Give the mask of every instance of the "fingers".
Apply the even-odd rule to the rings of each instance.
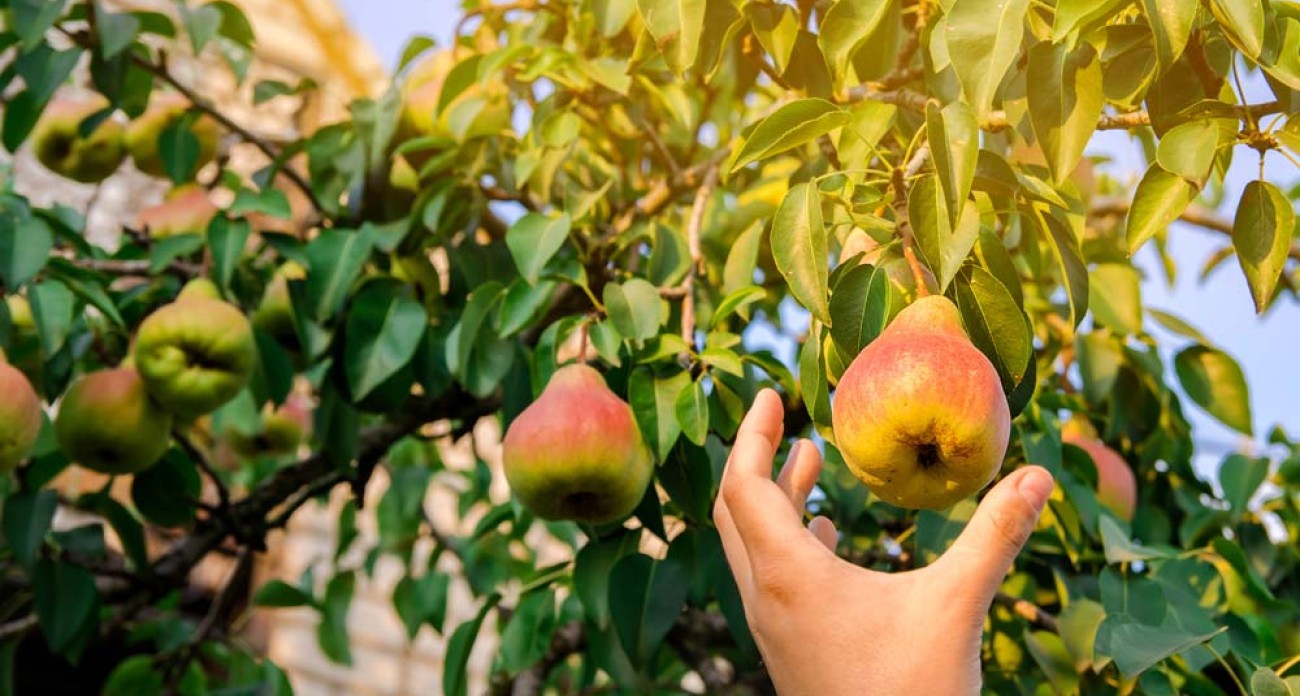
[[[809,524],[808,529],[820,543],[833,553],[835,552],[838,540],[837,535],[837,531],[833,522],[828,518],[824,516],[817,516]]]
[[[808,496],[815,485],[820,475],[822,464],[820,453],[812,442],[807,440],[800,440],[792,448],[790,454],[777,479],[777,484],[790,500],[796,512],[802,516],[806,506]]]
[[[984,498],[974,516],[953,545],[934,566],[936,570],[978,594],[971,598],[987,604],[992,598],[1033,529],[1053,486],[1052,476],[1042,467],[1030,466],[1018,470],[1001,481]]]
[[[743,598],[749,598],[752,584],[752,575],[747,553],[737,531],[733,520],[721,495],[719,495],[713,511],[714,521],[719,533],[723,545],[724,553]]]

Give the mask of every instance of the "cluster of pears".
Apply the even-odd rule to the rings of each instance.
[[[216,286],[202,278],[187,285],[173,303],[164,305],[146,317],[138,328],[131,356],[120,367],[92,372],[77,379],[63,396],[54,425],[58,444],[72,460],[89,469],[106,474],[128,474],[142,472],[157,463],[168,450],[173,423],[193,421],[233,399],[249,382],[258,356],[250,322],[238,308],[222,300]]]
[[[98,95],[91,97],[60,96],[50,103],[33,129],[31,137],[35,156],[45,167],[64,178],[83,183],[97,183],[111,176],[129,155],[138,170],[155,177],[166,177],[167,173],[159,149],[159,141],[168,128],[184,118],[191,105],[184,96],[173,93],[154,94],[146,111],[127,125],[114,118],[107,100]],[[193,120],[188,127],[198,141],[198,156],[196,167],[201,167],[216,156],[221,130],[213,119],[205,115]]]

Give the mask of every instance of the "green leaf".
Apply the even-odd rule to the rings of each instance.
[[[1053,17],[1052,42],[1059,43],[1076,33],[1084,34],[1088,30],[1103,23],[1110,18],[1116,6],[1120,4],[1121,0],[1058,0]]]
[[[999,374],[1005,393],[1011,393],[1024,375],[1026,366],[1033,355],[1033,348],[1024,314],[1004,286],[981,267],[968,265],[954,285],[957,304],[967,331],[973,344],[990,359]]]
[[[90,502],[90,508],[95,510],[102,516],[108,520],[121,543],[131,567],[142,570],[149,567],[149,562],[143,527],[135,515],[122,504],[104,492],[95,495]]]
[[[1219,467],[1218,475],[1223,492],[1223,499],[1228,502],[1236,518],[1247,511],[1249,502],[1269,474],[1270,462],[1266,457],[1250,457],[1235,453],[1228,456]]]
[[[428,324],[428,317],[422,304],[412,297],[410,288],[393,279],[379,279],[366,284],[353,299],[347,317],[344,353],[345,369],[352,398],[356,401],[362,401],[387,380],[411,361]]]
[[[1183,53],[1188,42],[1194,25],[1199,4],[1198,0],[1143,0],[1142,5],[1154,35],[1157,61],[1161,73],[1173,66]]]
[[[49,646],[54,652],[67,655],[80,643],[86,634],[95,627],[99,602],[94,577],[89,571],[70,563],[43,559],[37,564],[32,583],[35,591],[35,607],[41,629]]]
[[[709,427],[709,405],[702,381],[696,380],[690,387],[684,388],[678,393],[674,406],[674,413],[683,433],[689,440],[702,447],[707,438]]]
[[[688,271],[691,263],[689,246],[684,234],[679,230],[664,224],[655,224],[652,252],[649,258],[646,271],[649,281],[656,286],[665,287],[678,284]]]
[[[745,12],[750,21],[750,28],[764,49],[771,58],[777,73],[784,74],[791,65],[793,55],[800,33],[801,22],[798,14],[792,6],[782,4],[750,3],[745,6]]]
[[[591,343],[601,357],[613,367],[617,367],[621,365],[620,349],[623,341],[622,337],[610,321],[606,320],[595,323],[590,326],[588,336]]]
[[[427,623],[441,634],[445,618],[448,594],[451,578],[447,573],[437,572],[428,572],[417,579],[408,575],[399,580],[394,589],[392,600],[395,610],[407,629],[408,640],[415,640],[420,628]]]
[[[1097,522],[1102,539],[1106,561],[1111,564],[1166,558],[1171,556],[1170,552],[1163,548],[1141,546],[1132,541],[1128,535],[1110,515],[1102,515]]]
[[[349,571],[340,573],[331,578],[327,584],[324,597],[320,606],[321,620],[317,628],[317,639],[322,652],[330,661],[340,665],[352,665],[352,657],[349,634],[347,628],[347,616],[353,597],[356,581],[355,572]]]
[[[1112,329],[1117,333],[1130,335],[1140,333],[1142,329],[1142,309],[1140,291],[1140,275],[1137,269],[1127,264],[1113,263],[1098,264],[1089,275],[1089,298],[1088,305],[1096,322]]]
[[[348,294],[354,281],[367,261],[374,244],[373,236],[368,227],[361,230],[324,230],[307,245],[306,252],[309,268],[304,290],[310,317],[323,322],[337,314]]]
[[[146,520],[163,527],[182,527],[194,521],[196,507],[192,501],[199,499],[202,485],[196,466],[177,449],[172,449],[155,465],[144,471],[133,476],[131,484],[131,499],[137,510]]]
[[[234,276],[237,265],[243,257],[247,242],[252,233],[251,226],[245,219],[231,220],[222,214],[213,217],[207,228],[207,238],[212,258],[212,278],[222,288],[229,289],[230,283]]]
[[[556,627],[556,605],[554,589],[547,588],[542,590],[527,593],[522,596],[509,620],[500,635],[500,655],[502,667],[508,675],[516,675],[545,656]]]
[[[978,118],[984,119],[992,108],[999,85],[1019,54],[1030,0],[955,0],[951,5],[944,24],[944,35],[952,65],[968,101],[974,109]]]
[[[641,278],[633,278],[622,284],[608,283],[603,290],[603,299],[609,316],[615,326],[624,337],[639,341],[653,337],[658,333],[663,317],[663,303],[656,287]]]
[[[728,170],[734,172],[748,165],[805,144],[847,124],[850,118],[848,112],[827,100],[812,98],[793,101],[782,106],[759,122],[750,133],[738,150]]]
[[[949,227],[961,227],[963,215],[972,186],[979,154],[979,126],[974,112],[962,102],[952,102],[941,110],[932,102],[927,102],[925,116],[932,157],[945,202]]]
[[[1041,630],[1026,633],[1024,638],[1026,647],[1034,660],[1048,677],[1057,693],[1073,693],[1077,690],[1080,679],[1074,668],[1073,660],[1061,636],[1049,631]]]
[[[15,57],[13,66],[23,79],[27,89],[25,93],[30,100],[24,106],[36,105],[27,115],[27,119],[34,123],[50,99],[65,82],[80,59],[83,51],[78,45],[64,50],[57,50],[47,44],[42,44],[34,50]]]
[[[19,564],[30,572],[34,567],[39,551],[50,528],[58,502],[56,492],[49,490],[39,491],[25,490],[8,496],[3,507],[3,528],[6,544]]]
[[[160,274],[176,259],[192,255],[203,249],[207,243],[204,235],[186,233],[153,240],[150,249],[150,266],[149,273],[154,274]]]
[[[1257,313],[1262,313],[1271,302],[1285,266],[1296,227],[1296,220],[1292,202],[1276,185],[1265,181],[1251,181],[1246,186],[1239,202],[1233,226],[1232,238],[1239,262],[1250,288]]]
[[[198,7],[190,7],[184,4],[179,6],[183,25],[190,38],[195,54],[201,54],[203,49],[212,38],[216,36],[221,25],[223,17],[221,11],[210,4]]]
[[[1029,117],[1036,137],[1042,149],[1054,182],[1059,186],[1074,172],[1095,129],[1104,104],[1101,61],[1095,49],[1085,42],[1072,51],[1067,45],[1041,42],[1029,50],[1026,80]]]
[[[199,161],[201,146],[197,136],[191,131],[187,122],[191,119],[183,117],[172,120],[159,135],[157,143],[158,154],[163,166],[164,171],[174,184],[181,185],[192,180]]]
[[[254,30],[250,22],[239,7],[226,0],[216,0],[206,5],[219,11],[222,17],[219,30],[220,35],[245,48],[251,48],[255,40]]]
[[[703,33],[706,4],[705,0],[637,0],[637,5],[645,23],[645,27],[670,68],[679,75],[694,65],[698,54]]]
[[[726,258],[723,274],[723,292],[729,294],[734,293],[742,288],[752,286],[755,280],[754,275],[763,241],[763,221],[756,220],[734,240]]]
[[[495,327],[498,335],[503,338],[507,338],[519,332],[542,315],[542,311],[546,308],[557,287],[557,283],[550,281],[541,281],[534,285],[521,278],[517,278],[511,283],[504,296]]]
[[[1227,354],[1208,346],[1196,345],[1180,351],[1174,358],[1175,370],[1182,388],[1194,402],[1222,423],[1244,434],[1253,435],[1252,417],[1246,380],[1240,366]]]
[[[1250,689],[1252,696],[1295,696],[1293,689],[1275,672],[1266,668],[1258,668],[1252,675],[1250,682]]]
[[[98,35],[100,52],[104,59],[112,59],[131,45],[140,29],[140,20],[132,14],[123,14],[104,12],[101,5],[95,20],[95,30]]]
[[[644,438],[656,454],[656,460],[661,461],[667,456],[681,432],[681,426],[676,416],[676,406],[680,393],[690,385],[690,374],[685,372],[678,372],[669,377],[657,377],[647,368],[637,368],[629,379],[629,400]]]
[[[499,595],[491,594],[475,617],[457,627],[447,644],[442,684],[444,696],[466,696],[469,677],[469,668],[468,663],[473,647],[487,614],[494,608],[499,600]]]
[[[260,213],[270,217],[282,220],[289,220],[292,216],[292,210],[286,194],[282,191],[268,186],[259,191],[247,188],[240,188],[227,212],[231,216],[240,216],[252,213]]]
[[[831,323],[827,293],[829,256],[827,234],[823,220],[820,198],[816,188],[807,182],[792,186],[780,206],[772,223],[771,246],[776,266],[790,287],[791,294],[817,318],[827,325]]]
[[[828,377],[822,355],[822,340],[820,331],[810,331],[799,353],[798,374],[800,389],[804,405],[814,423],[829,428],[831,424],[831,406]]]
[[[835,89],[839,89],[847,79],[852,58],[881,23],[892,4],[892,0],[837,0],[821,18],[818,28],[818,43],[832,73]]]
[[[163,673],[154,667],[154,655],[134,655],[119,663],[113,670],[104,686],[99,696],[161,696],[165,685]]]
[[[0,279],[6,289],[17,289],[29,281],[45,267],[54,244],[54,235],[49,225],[43,218],[32,216],[26,205],[17,198],[6,196],[0,199]]]
[[[887,273],[883,270],[869,265],[861,265],[852,269],[839,280],[830,301],[830,310],[835,322],[830,330],[832,339],[845,356],[855,356],[881,333],[889,320],[901,308],[899,299],[895,295]]]
[[[1148,313],[1165,329],[1175,334],[1208,346],[1213,344],[1201,332],[1176,315],[1154,308],[1147,308]]]
[[[536,213],[527,213],[511,226],[506,235],[506,243],[513,259],[522,276],[531,284],[536,284],[543,268],[565,243],[571,228],[571,221],[567,214],[552,218]]]
[[[747,306],[764,298],[768,295],[763,288],[753,285],[746,285],[731,292],[719,302],[710,318],[709,329],[714,329],[724,325],[726,319],[732,315],[737,313],[748,320]]]
[[[1162,626],[1149,626],[1127,617],[1119,617],[1109,634],[1109,651],[1121,673],[1127,678],[1132,678],[1169,656],[1205,642],[1222,631],[1198,634],[1188,632],[1169,620]]]
[[[1093,332],[1076,334],[1076,356],[1083,384],[1085,398],[1092,404],[1100,404],[1109,397],[1118,377],[1120,366],[1124,363],[1123,355],[1114,338],[1103,332]]]
[[[66,0],[11,0],[7,4],[10,10],[10,18],[13,30],[22,42],[25,49],[33,48],[43,40],[45,34],[62,15]]]
[[[1259,58],[1264,46],[1265,34],[1265,10],[1263,0],[1212,0],[1209,4],[1212,11],[1230,41],[1247,56],[1253,60]]]
[[[1137,186],[1127,220],[1127,240],[1130,254],[1136,253],[1140,247],[1153,237],[1162,232],[1179,217],[1197,196],[1198,190],[1194,184],[1179,176],[1166,171],[1157,163],[1152,163]]]
[[[76,306],[75,296],[65,284],[57,280],[47,279],[30,285],[28,290],[30,303],[37,329],[42,353],[47,357],[57,354],[64,346],[70,333],[75,316]]]
[[[1163,169],[1191,181],[1202,182],[1208,178],[1215,159],[1220,131],[1217,119],[1202,119],[1181,124],[1171,129],[1160,139],[1156,152],[1156,160]]]
[[[909,222],[913,229],[917,245],[927,264],[934,273],[942,291],[946,290],[972,250],[979,235],[979,214],[975,206],[964,205],[955,227],[949,222],[952,218],[937,176],[925,175],[916,181],[909,192],[907,204]]]
[[[271,580],[259,588],[254,598],[254,604],[257,606],[277,608],[305,606],[311,606],[315,600],[303,590],[279,580]]]
[[[453,375],[463,382],[467,380],[471,369],[475,346],[484,325],[501,296],[502,288],[499,282],[490,281],[472,290],[458,323],[447,341],[446,350],[447,363]]]
[[[609,600],[611,619],[627,654],[634,664],[643,665],[648,664],[672,626],[686,601],[690,588],[690,574],[680,561],[671,557],[658,561],[639,553],[624,557],[610,571]]]
[[[1101,604],[1088,599],[1075,599],[1062,611],[1059,617],[1060,634],[1067,650],[1073,659],[1075,670],[1080,674],[1093,664],[1094,646],[1097,629],[1106,616],[1105,610]]]

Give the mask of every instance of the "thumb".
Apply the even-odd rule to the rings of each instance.
[[[979,601],[987,604],[997,590],[1032,531],[1054,485],[1051,475],[1042,467],[1030,466],[1018,470],[1002,480],[985,496],[972,519],[952,546],[935,565],[942,575],[960,584],[968,592],[977,591]]]

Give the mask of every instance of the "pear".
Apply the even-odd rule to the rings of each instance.
[[[999,469],[1009,440],[1010,410],[993,364],[968,340],[955,305],[943,296],[929,295],[903,309],[881,335],[858,354],[839,381],[832,406],[832,423],[837,445],[849,469],[881,499],[903,508],[944,509],[986,487]]]
[[[137,220],[138,224],[154,240],[184,234],[204,234],[213,217],[218,213],[218,209],[210,200],[206,191],[197,185],[187,185],[175,188],[163,202],[140,211]]]
[[[1097,500],[1121,519],[1131,522],[1137,506],[1137,483],[1133,471],[1120,455],[1097,438],[1095,430],[1090,423],[1075,417],[1062,428],[1062,441],[1082,449],[1091,457],[1097,470],[1098,478],[1096,493]]]
[[[503,440],[504,471],[509,485],[521,503],[539,517],[551,520],[568,520],[596,524],[618,521],[631,513],[642,499],[653,474],[653,461],[629,405],[609,390],[600,372],[580,363],[557,369],[538,399],[513,420]]]
[[[33,129],[31,136],[35,156],[46,168],[61,176],[82,183],[99,183],[114,173],[126,157],[123,126],[112,118],[104,119],[87,136],[81,133],[82,123],[110,106],[104,98],[98,96],[91,98],[61,97],[50,103]]]
[[[43,425],[43,411],[41,401],[23,372],[8,363],[0,362],[0,393],[4,394],[4,399],[0,401],[0,476],[12,471],[30,455]]]
[[[138,373],[129,367],[91,372],[73,383],[63,396],[55,422],[55,434],[60,447],[73,461],[90,470],[110,475],[139,473],[151,467],[161,459],[169,447],[172,416],[150,398]]]

